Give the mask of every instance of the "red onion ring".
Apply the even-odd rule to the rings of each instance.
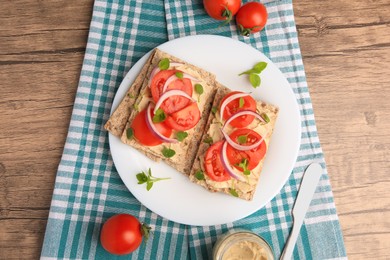
[[[148,125],[149,129],[153,134],[164,142],[170,143],[174,143],[178,142],[178,140],[171,138],[166,137],[160,133],[159,133],[152,120],[151,113],[152,106],[151,103],[149,103],[146,113],[147,114],[146,119],[147,127]]]
[[[157,73],[161,71],[159,67],[160,66],[156,66],[151,72],[148,83],[149,88],[151,84],[151,82],[153,78]],[[172,69],[170,68],[178,66],[183,65],[183,63],[173,62],[171,63],[170,64],[169,69]]]
[[[239,112],[238,112],[230,117],[225,123],[221,130],[221,131],[224,136],[226,140],[231,146],[237,150],[244,151],[252,150],[253,149],[257,147],[263,142],[264,138],[263,135],[260,140],[255,143],[251,145],[246,146],[238,144],[239,143],[234,142],[226,132],[225,130],[226,126],[230,124],[231,121],[241,116],[246,115],[251,115],[263,122],[265,122],[265,120],[258,114],[250,110],[244,110]]]
[[[168,78],[165,83],[163,87],[162,93],[165,93],[169,85],[170,84],[177,79],[180,79],[174,74]],[[196,78],[186,73],[183,73],[183,79],[186,78],[187,78],[194,82],[198,82],[200,81]]]
[[[229,174],[229,175],[238,180],[243,181],[244,181],[244,177],[239,175],[233,171],[233,170],[230,166],[230,164],[227,157],[227,142],[224,142],[221,151],[221,160],[223,165],[225,169]]]
[[[234,94],[230,96],[225,100],[224,101],[221,105],[220,113],[221,117],[221,120],[223,120],[223,116],[224,110],[227,105],[228,104],[232,101],[238,98],[245,97],[245,96],[249,96],[251,94],[247,93],[237,93],[235,94]]]
[[[189,99],[194,102],[196,101],[190,96],[188,94],[181,90],[170,90],[161,95],[161,96],[157,102],[155,107],[154,109],[154,113],[156,113],[156,112],[163,102],[167,99],[172,96],[182,96]]]

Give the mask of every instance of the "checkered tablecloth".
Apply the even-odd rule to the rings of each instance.
[[[294,18],[293,7],[290,0],[264,2],[269,14],[267,26],[262,32],[247,38],[239,37],[234,23],[222,27],[206,15],[201,0],[167,0],[163,1],[143,0],[95,0],[87,46],[68,134],[62,158],[58,170],[42,252],[41,259],[210,259],[213,244],[220,235],[234,226],[249,229],[261,235],[272,245],[275,256],[279,257],[289,233],[292,223],[291,210],[304,169],[314,160],[322,162],[325,170],[301,231],[294,253],[294,259],[314,259],[347,258],[337,214],[318,136],[308,87],[306,81]],[[109,116],[113,98],[122,79],[136,61],[154,47],[171,39],[195,34],[212,34],[228,36],[251,45],[261,51],[275,63],[287,78],[294,92],[300,107],[302,123],[302,140],[299,155],[294,169],[286,184],[278,195],[262,209],[244,219],[224,225],[199,227],[182,225],[160,217],[140,204],[127,189],[121,180],[113,164],[109,149],[108,134],[103,127]],[[119,257],[111,255],[102,248],[99,241],[100,228],[106,219],[117,213],[129,213],[150,224],[154,231],[150,240],[131,255]]]

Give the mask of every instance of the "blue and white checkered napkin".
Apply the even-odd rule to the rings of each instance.
[[[304,169],[314,160],[324,162],[315,124],[312,106],[304,71],[297,35],[291,1],[287,0],[266,3],[269,16],[266,28],[259,34],[246,38],[237,35],[235,24],[219,27],[218,23],[205,14],[201,0],[171,0],[159,1],[145,0],[141,1],[129,0],[96,0],[95,2],[86,51],[68,134],[62,158],[58,170],[42,252],[42,259],[206,259],[210,258],[212,247],[218,236],[234,226],[249,229],[261,235],[272,245],[275,256],[279,257],[289,233],[292,223],[291,210]],[[296,96],[301,111],[302,127],[302,142],[295,167],[286,185],[276,197],[262,209],[248,217],[230,224],[203,227],[187,226],[164,219],[142,206],[125,187],[115,169],[110,155],[107,134],[103,127],[109,116],[114,95],[124,76],[135,62],[154,47],[168,40],[192,34],[215,34],[227,36],[246,42],[261,51],[277,65],[287,78]],[[325,171],[315,195],[300,234],[294,254],[294,259],[316,259],[345,258],[346,254],[328,177]],[[129,213],[136,216],[143,222],[149,223],[154,230],[153,235],[147,243],[130,255],[118,257],[109,254],[99,244],[99,235],[102,224],[106,219],[117,213]]]

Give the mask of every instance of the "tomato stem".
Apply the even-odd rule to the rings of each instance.
[[[152,233],[152,231],[151,227],[149,227],[146,223],[142,223],[141,226],[141,232],[143,236],[145,239],[145,241],[147,241]]]
[[[228,9],[227,5],[224,5],[224,9],[225,8],[222,12],[221,16],[226,18],[225,21],[219,26],[223,26],[229,23],[231,22],[229,21],[231,21],[233,17],[232,12]]]
[[[238,24],[238,27],[241,35],[244,36],[248,37],[252,32],[254,30],[257,28],[262,27],[260,26],[256,26],[249,28],[245,28],[240,24]]]

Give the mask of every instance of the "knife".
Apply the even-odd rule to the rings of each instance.
[[[296,200],[294,204],[292,212],[293,224],[292,230],[288,238],[285,246],[280,258],[282,260],[287,260],[291,259],[296,242],[299,235],[302,224],[306,214],[320,178],[322,174],[323,170],[320,164],[316,163],[311,163],[307,168],[302,179],[301,183]]]

